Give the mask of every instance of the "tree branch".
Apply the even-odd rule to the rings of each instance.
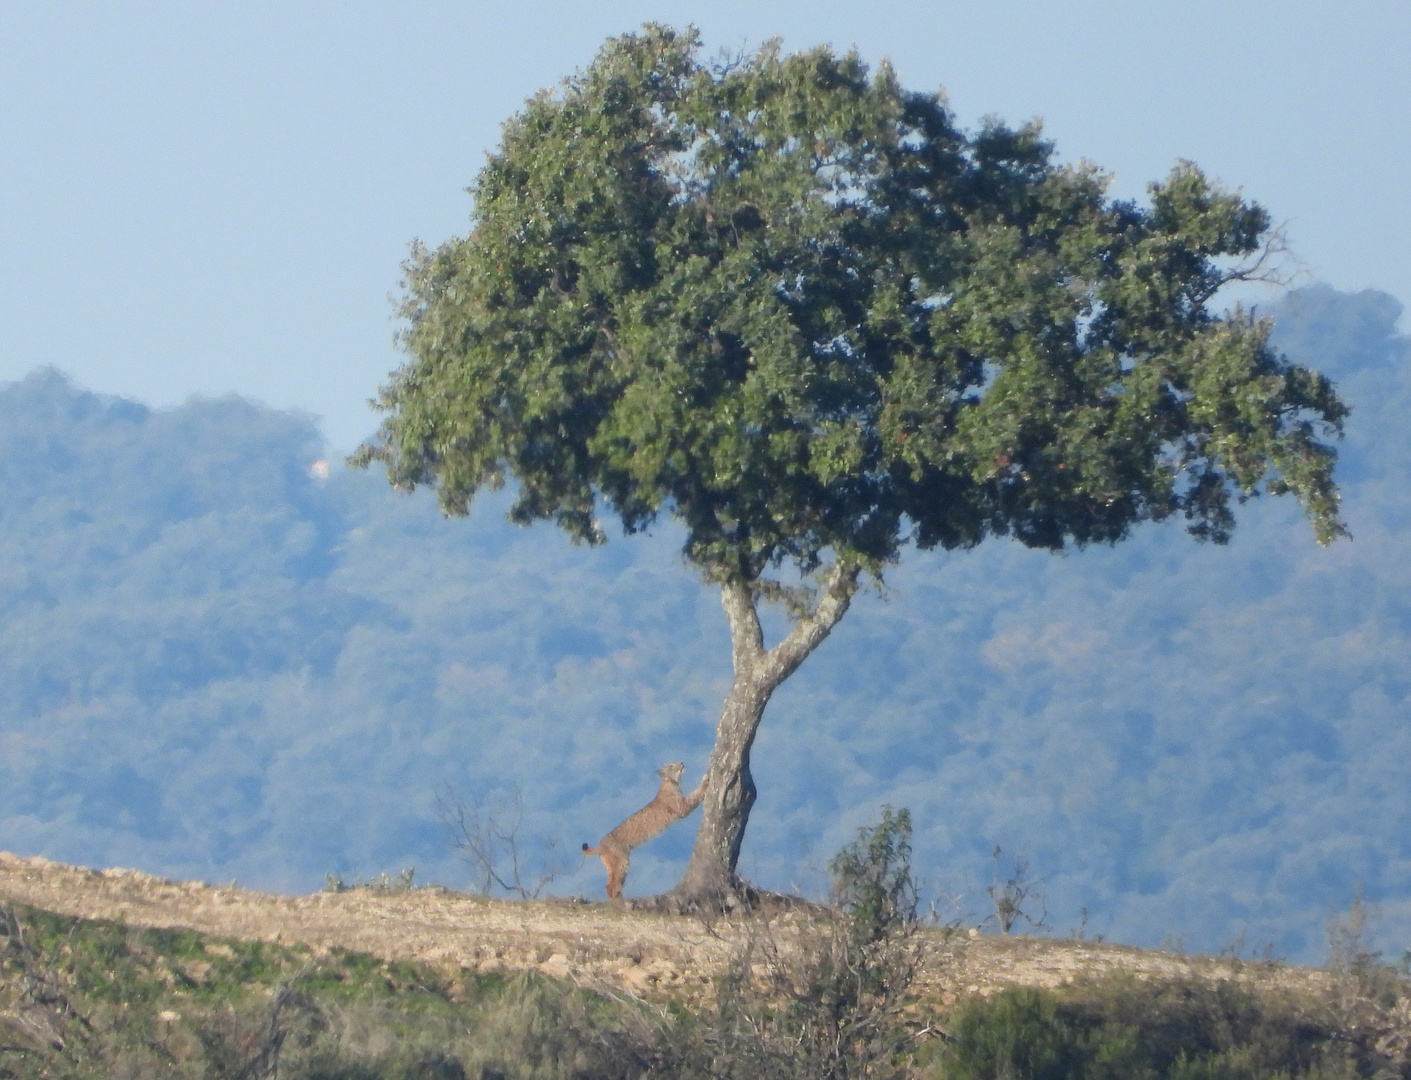
[[[1287,242],[1286,225],[1281,224],[1270,231],[1254,257],[1227,268],[1216,275],[1210,287],[1197,291],[1196,298],[1200,304],[1206,303],[1227,285],[1237,282],[1269,284],[1288,288],[1297,278],[1297,262],[1295,272],[1285,271],[1283,261],[1293,256]]]
[[[860,567],[851,563],[835,562],[826,575],[819,598],[810,614],[797,620],[789,634],[766,654],[765,660],[770,681],[775,687],[788,678],[817,646],[823,641],[846,612],[857,589]]]
[[[771,649],[765,650],[756,604],[759,583],[732,577],[721,582],[722,600],[731,630],[733,667],[737,676],[760,666],[771,688],[776,687],[789,677],[830,632],[846,612],[857,589],[860,567],[853,563],[835,563],[826,573],[816,600],[805,614],[797,615],[790,633]]]
[[[750,583],[738,578],[727,578],[721,582],[722,599],[731,631],[733,668],[737,675],[753,666],[765,655],[762,630],[758,618],[753,590]]]

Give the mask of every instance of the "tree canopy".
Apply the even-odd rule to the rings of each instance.
[[[329,452],[311,419],[225,398],[158,410],[93,395],[50,373],[0,388],[6,498],[1,521],[5,701],[0,704],[0,848],[95,866],[139,866],[167,877],[242,881],[293,893],[318,889],[330,868],[349,878],[416,865],[418,880],[466,883],[435,816],[432,794],[448,782],[471,797],[526,786],[524,838],[592,839],[645,801],[663,760],[705,761],[725,675],[719,603],[675,557],[683,532],[664,518],[654,541],[572,549],[556,528],[518,529],[500,520],[514,493],[482,497],[472,520],[441,520],[430,488],[402,498],[380,476],[334,467],[327,481],[310,477],[309,463]],[[755,749],[760,796],[741,858],[761,887],[789,889],[810,864],[810,851],[838,849],[885,802],[911,809],[917,863],[952,880],[990,881],[994,840],[1032,855],[1056,927],[1076,926],[1084,905],[1095,933],[1154,946],[1171,933],[1212,952],[1243,930],[1300,963],[1322,960],[1326,914],[1364,888],[1387,912],[1377,945],[1411,939],[1411,916],[1394,905],[1411,891],[1411,796],[1401,763],[1411,756],[1404,661],[1411,629],[1403,559],[1411,511],[1411,341],[1396,330],[1400,307],[1390,296],[1304,288],[1270,306],[1276,348],[1331,375],[1354,411],[1336,464],[1343,511],[1359,542],[1318,551],[1289,498],[1243,508],[1231,546],[1189,544],[1180,526],[1138,529],[1128,543],[1059,560],[1000,541],[949,558],[912,552],[888,575],[893,601],[856,603],[833,641],[771,703]],[[635,859],[628,892],[661,892],[679,879],[693,836],[682,824]],[[562,880],[564,890],[589,896],[603,876],[597,862]]]
[[[687,527],[686,556],[715,578],[751,582],[786,560],[808,573],[829,559],[877,572],[908,544],[963,549],[1000,534],[1041,549],[1121,540],[1136,523],[1183,515],[1195,536],[1223,542],[1233,526],[1232,503],[1260,491],[1296,494],[1324,543],[1341,532],[1330,440],[1347,412],[1326,377],[1282,360],[1268,345],[1268,326],[1244,313],[1213,314],[1210,299],[1257,256],[1270,233],[1269,214],[1183,163],[1150,190],[1149,206],[1107,199],[1101,171],[1059,163],[1036,125],[962,131],[939,95],[903,90],[891,69],[822,48],[785,57],[774,47],[708,64],[695,35],[652,26],[607,43],[589,69],[528,101],[475,182],[471,232],[431,250],[416,248],[406,267],[406,362],[379,395],[387,421],[356,460],[383,459],[397,485],[436,483],[444,510],[463,514],[478,491],[515,478],[514,520],[553,519],[577,540],[601,541],[604,506],[635,532],[667,512]]]
[[[1183,515],[1194,536],[1224,542],[1233,526],[1232,503],[1263,491],[1296,494],[1324,543],[1343,531],[1331,470],[1346,409],[1325,377],[1275,354],[1266,322],[1210,309],[1224,284],[1259,272],[1270,238],[1269,214],[1183,164],[1149,190],[1150,206],[1108,199],[1099,170],[1060,164],[1036,125],[961,131],[939,95],[905,91],[885,63],[872,75],[858,57],[820,49],[784,57],[776,47],[704,64],[696,34],[653,26],[608,42],[589,69],[531,100],[511,122],[472,189],[476,204],[469,236],[415,252],[407,267],[404,344],[410,357],[379,396],[388,419],[354,462],[384,461],[395,485],[437,484],[444,510],[463,515],[479,490],[516,480],[515,521],[554,520],[577,540],[600,543],[604,508],[633,533],[667,512],[686,527],[685,556],[720,586],[731,633],[734,680],[720,715],[693,858],[670,902],[729,906],[748,895],[735,872],[755,791],[749,757],[767,702],[845,615],[863,573],[878,577],[908,543],[956,550],[1005,534],[1040,550],[1121,541],[1137,523]],[[793,625],[766,649],[759,601],[784,600]],[[765,574],[788,562],[818,585],[792,589]]]

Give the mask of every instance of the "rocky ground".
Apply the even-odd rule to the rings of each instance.
[[[555,901],[498,901],[432,887],[403,890],[360,888],[301,896],[281,896],[195,881],[171,881],[130,869],[94,870],[0,852],[0,903],[17,902],[83,918],[117,920],[136,926],[189,928],[212,936],[355,950],[390,960],[413,960],[482,971],[536,969],[548,975],[638,995],[670,994],[697,997],[723,968],[745,935],[766,933],[786,947],[807,917],[800,915],[723,919],[709,925],[696,918],[633,911],[603,903]],[[1051,986],[1124,969],[1140,977],[1196,976],[1315,986],[1327,980],[1324,972],[1262,963],[1186,955],[1066,939],[928,932],[920,987],[942,999],[1014,985]]]

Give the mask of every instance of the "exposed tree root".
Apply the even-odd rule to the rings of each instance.
[[[733,914],[775,914],[798,911],[820,913],[832,910],[825,905],[794,895],[759,889],[742,880],[737,880],[729,889],[713,894],[688,894],[672,890],[658,895],[626,899],[621,902],[627,910],[662,914],[713,918]]]

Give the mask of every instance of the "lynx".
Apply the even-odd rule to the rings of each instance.
[[[596,847],[582,846],[585,855],[598,854],[609,873],[605,891],[611,900],[619,900],[628,870],[631,850],[655,838],[674,822],[688,816],[700,803],[704,797],[707,781],[704,777],[694,792],[687,796],[682,793],[679,782],[684,770],[684,763],[672,762],[657,770],[662,782],[655,797],[649,804],[633,814],[605,836]]]

